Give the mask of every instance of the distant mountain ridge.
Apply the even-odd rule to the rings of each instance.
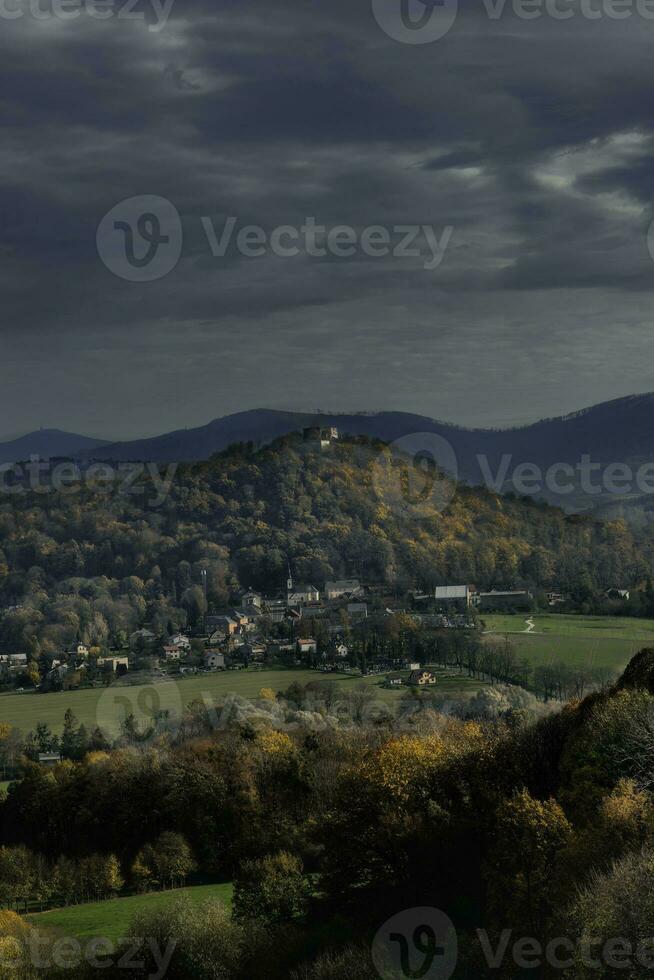
[[[521,464],[533,464],[544,473],[557,464],[577,468],[585,458],[604,468],[616,463],[635,467],[654,461],[654,392],[609,401],[556,418],[550,418],[517,428],[503,429],[467,428],[416,414],[392,411],[375,413],[310,413],[255,409],[222,417],[196,428],[176,430],[153,438],[111,443],[47,429],[0,445],[0,463],[26,458],[30,455],[72,456],[90,461],[181,463],[204,460],[236,443],[253,443],[256,447],[268,444],[279,437],[309,426],[337,426],[343,435],[366,436],[388,442],[418,433],[435,434],[448,443],[456,456],[458,477],[468,483],[485,485],[504,492],[513,489],[514,470]],[[589,494],[577,487],[567,495],[550,492],[547,487],[538,495],[570,511],[593,510],[604,516],[621,516],[626,505],[631,520],[635,505],[645,514],[654,514],[654,494]]]
[[[337,426],[343,434],[370,436],[390,442],[412,433],[427,432],[436,433],[449,442],[458,457],[460,474],[466,479],[476,480],[480,475],[478,455],[485,455],[490,463],[497,466],[503,454],[511,454],[522,462],[530,461],[545,467],[557,462],[578,461],[584,454],[603,464],[654,457],[654,394],[643,394],[619,399],[556,418],[546,419],[517,428],[503,429],[467,428],[420,415],[400,412],[383,412],[368,414],[285,412],[267,409],[255,409],[219,418],[202,427],[179,430],[153,438],[102,445],[100,453],[90,446],[85,455],[101,459],[179,462],[205,459],[237,442],[265,444],[282,435],[312,425]]]
[[[362,435],[390,442],[418,433],[436,434],[451,447],[457,460],[457,478],[474,485],[485,485],[502,492],[524,492],[519,483],[514,485],[515,471],[520,464],[534,464],[543,475],[560,464],[574,470],[574,487],[564,495],[546,483],[532,494],[573,512],[591,511],[599,517],[625,517],[633,523],[650,522],[654,517],[654,493],[643,495],[635,488],[624,494],[601,491],[589,494],[581,485],[576,470],[586,459],[604,470],[614,463],[635,467],[654,461],[654,392],[617,399],[562,416],[511,429],[467,428],[415,414],[391,411],[368,414],[283,412],[269,409],[256,409],[219,418],[199,428],[175,431],[155,438],[117,443],[87,450],[85,457],[117,461],[191,462],[205,459],[237,442],[264,445],[283,435],[310,426],[337,426],[343,435]]]
[[[96,439],[55,429],[41,429],[12,440],[0,443],[0,464],[15,463],[28,460],[33,456],[37,456],[41,459],[64,458],[76,457],[86,451],[98,449],[107,444],[106,441]]]

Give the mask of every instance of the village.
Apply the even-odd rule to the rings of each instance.
[[[527,589],[479,591],[472,585],[443,585],[427,591],[411,591],[400,597],[379,586],[362,583],[357,577],[325,582],[321,589],[311,583],[295,583],[289,564],[286,587],[267,596],[251,588],[242,593],[233,606],[208,611],[196,628],[181,627],[162,633],[144,626],[133,632],[120,649],[101,649],[79,641],[53,659],[44,672],[24,653],[0,654],[0,681],[20,693],[33,688],[46,692],[106,686],[131,674],[142,676],[144,672],[159,678],[272,667],[312,669],[322,673],[378,675],[389,687],[434,685],[434,676],[423,665],[430,662],[414,639],[419,631],[480,631],[484,612],[501,611],[530,613],[535,607],[534,595]],[[551,591],[542,598],[550,608],[569,601],[567,595]]]

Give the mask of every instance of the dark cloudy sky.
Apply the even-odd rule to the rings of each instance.
[[[654,386],[654,266],[647,247],[654,178],[654,19],[585,18],[577,7],[569,20],[518,18],[509,10],[490,20],[481,0],[467,0],[449,33],[433,43],[409,44],[388,37],[373,14],[371,0],[177,0],[166,27],[154,32],[143,20],[33,17],[25,0],[4,0],[3,10],[22,7],[23,16],[0,23],[0,65],[2,102],[0,264],[3,356],[0,361],[1,432],[14,434],[42,424],[112,438],[154,434],[250,407],[408,410],[463,423],[502,425],[557,414]],[[201,221],[208,216],[219,231],[229,215],[271,231],[279,225],[300,226],[308,215],[324,225],[455,227],[440,268],[425,271],[423,257],[278,257],[212,256]],[[102,217],[124,199],[144,195],[165,197],[181,214],[184,247],[177,267],[160,280],[138,283],[116,277],[97,256],[96,233]],[[396,17],[401,0],[385,0],[387,17]]]

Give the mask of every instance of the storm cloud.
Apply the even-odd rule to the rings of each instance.
[[[209,2],[177,0],[164,24],[145,0],[127,18],[118,3],[102,21],[83,6],[67,20],[24,0],[6,0],[0,18],[0,84],[3,126],[0,147],[0,277],[2,348],[0,397],[5,435],[45,424],[115,439],[153,434],[249,407],[406,410],[468,424],[501,425],[549,416],[653,386],[648,368],[654,351],[654,265],[648,246],[654,180],[653,21],[637,12],[617,20],[596,0],[600,16],[590,21],[579,6],[560,2],[573,16],[525,19],[508,4],[493,18],[482,1],[461,3],[451,30],[433,43],[405,44],[384,32],[370,0]],[[271,234],[279,225],[299,229],[309,217],[327,229],[420,226],[455,229],[441,264],[427,271],[422,256],[353,254],[243,255],[235,246],[213,256],[202,219],[219,231],[230,217]],[[167,275],[148,283],[115,276],[98,254],[95,235],[104,216],[120,202],[144,195],[165,198],[178,210],[183,231],[181,258]]]

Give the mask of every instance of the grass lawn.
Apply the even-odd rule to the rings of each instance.
[[[138,911],[160,909],[184,893],[197,903],[213,897],[219,899],[227,906],[231,906],[232,884],[224,884],[199,886],[170,891],[150,893],[54,910],[30,915],[27,920],[36,927],[83,941],[101,937],[115,941],[126,936],[131,920]]]
[[[623,617],[600,617],[548,614],[534,614],[531,618],[536,626],[533,632],[525,634],[527,614],[501,615],[487,615],[482,617],[491,636],[507,636],[520,655],[537,664],[561,661],[574,665],[612,667],[621,671],[636,652],[645,646],[654,646],[654,620]]]
[[[70,707],[80,722],[91,728],[97,725],[110,731],[115,719],[122,719],[126,713],[120,702],[121,697],[127,696],[137,718],[143,719],[151,714],[149,704],[154,688],[149,685],[144,687],[123,687],[43,694],[32,692],[0,695],[0,722],[6,722],[26,732],[41,722],[47,723],[53,731],[61,731],[65,712]],[[363,678],[357,675],[323,674],[317,671],[298,669],[247,669],[247,670],[210,673],[189,677],[170,679],[159,689],[162,694],[161,706],[169,708],[176,714],[193,700],[205,697],[207,701],[232,693],[248,698],[256,698],[262,688],[271,688],[276,692],[284,690],[293,682],[304,684],[311,682],[334,681],[345,691],[350,690],[363,682],[374,686],[381,701],[392,702],[398,695],[398,690],[386,690],[380,687],[383,675],[375,675]],[[439,674],[438,690],[450,694],[474,692],[481,684],[449,672]]]

